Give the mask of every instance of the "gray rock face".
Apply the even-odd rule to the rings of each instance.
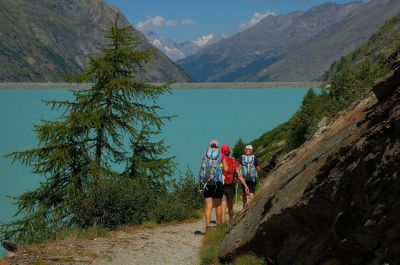
[[[400,82],[400,68],[375,86],[372,92],[340,115],[324,132],[315,136],[298,149],[288,154],[272,173],[257,193],[255,198],[239,215],[225,236],[219,256],[225,262],[240,254],[251,252],[266,259],[268,264],[291,265],[311,265],[315,264],[334,265],[357,264],[361,265],[390,264],[400,264]]]
[[[199,82],[260,81],[309,81],[317,79],[330,67],[332,63],[365,41],[383,25],[386,20],[400,12],[400,0],[382,0],[365,3],[358,1],[345,4],[326,3],[304,12],[294,12],[286,15],[268,16],[254,26],[201,50],[197,53],[178,62],[186,72]]]
[[[1,0],[0,8],[0,81],[7,82],[37,82],[62,81],[62,74],[80,71],[85,67],[89,56],[97,53],[99,48],[105,45],[104,30],[108,27],[110,22],[114,21],[118,12],[116,8],[101,0],[9,0]],[[191,80],[184,72],[163,54],[159,51],[154,60],[138,73],[138,79],[156,82],[176,81],[185,82]],[[134,33],[141,42],[141,49],[156,49],[144,37],[141,33],[135,30]],[[121,21],[122,25],[129,25],[128,21],[122,14]]]

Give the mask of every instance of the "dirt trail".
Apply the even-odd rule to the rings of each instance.
[[[199,258],[199,252],[203,237],[204,229],[204,220],[197,220],[178,224],[164,225],[153,228],[128,228],[122,231],[113,231],[103,238],[83,239],[71,238],[44,244],[34,245],[28,247],[20,250],[15,254],[11,252],[6,260],[0,260],[0,264],[17,264],[21,265],[36,264],[68,264],[123,265],[127,264],[132,265],[163,265],[167,264],[188,265],[196,265],[200,263]]]
[[[91,264],[102,265],[138,264],[161,265],[167,264],[198,265],[199,263],[198,253],[200,248],[203,236],[194,231],[204,232],[204,221],[198,221],[191,223],[187,223],[137,231],[132,233],[126,232],[115,232],[112,239],[100,239],[93,242],[96,242],[88,247],[89,253],[107,253],[105,257],[94,260]]]

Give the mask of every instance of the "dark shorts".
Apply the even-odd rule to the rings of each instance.
[[[233,202],[236,194],[236,185],[231,184],[227,184],[225,185],[224,186],[224,194],[226,198],[227,202]]]
[[[217,183],[216,185],[214,184],[211,185],[207,184],[204,189],[204,198],[210,198],[221,199],[223,196],[224,189],[222,183]]]
[[[250,193],[255,193],[256,185],[256,181],[251,181],[253,180],[247,181],[247,180],[245,181],[247,186],[248,186]],[[245,188],[242,184],[242,190],[244,194],[245,192]]]

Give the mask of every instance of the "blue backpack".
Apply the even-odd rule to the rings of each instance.
[[[222,176],[221,159],[221,153],[219,149],[215,148],[208,148],[203,156],[200,170],[199,174],[200,180],[204,185],[210,184],[212,185],[222,181],[221,174]]]
[[[241,172],[243,176],[246,181],[251,181],[255,182],[257,177],[257,172],[255,164],[255,156],[253,155],[242,155],[241,168]]]

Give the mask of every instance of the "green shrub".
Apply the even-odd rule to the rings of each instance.
[[[197,183],[196,183],[192,173],[189,170],[186,174],[177,181],[172,181],[169,188],[169,192],[166,192],[163,196],[159,196],[156,207],[153,212],[153,219],[158,223],[166,222],[176,220],[182,220],[194,217],[196,216],[196,210],[202,207],[203,199],[202,194],[196,191]]]
[[[149,182],[144,179],[111,179],[102,181],[95,185],[82,196],[73,210],[76,224],[81,227],[101,226],[109,228],[113,228],[119,225],[133,225],[140,224],[149,219],[153,210],[156,206],[158,201],[157,194]]]
[[[246,144],[240,137],[239,139],[235,144],[233,148],[233,149],[232,153],[233,157],[237,158],[241,155],[243,154]]]
[[[195,188],[196,184],[193,175],[189,171],[177,181],[171,180],[163,185],[154,186],[155,184],[143,178],[133,179],[113,179],[102,181],[95,185],[81,196],[73,209],[74,217],[74,222],[80,227],[85,228],[95,226],[100,226],[108,228],[114,228],[121,225],[134,225],[141,224],[145,221],[152,221],[160,223],[191,218],[196,216],[196,210],[202,207],[202,194],[196,192]]]
[[[315,93],[313,89],[310,89],[304,97],[302,105],[290,121],[290,130],[289,134],[288,145],[290,149],[294,149],[298,147],[302,144],[315,133],[318,123],[326,113],[325,109],[326,99],[327,98],[325,94],[319,95]]]

